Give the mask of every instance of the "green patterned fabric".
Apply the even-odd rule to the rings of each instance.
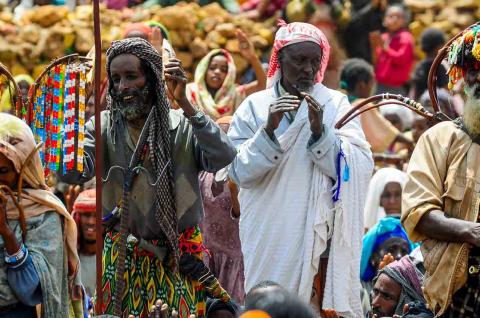
[[[125,275],[126,285],[122,307],[125,313],[143,318],[148,316],[148,310],[158,298],[167,303],[169,307],[178,311],[180,318],[187,317],[191,314],[195,314],[197,318],[205,317],[205,310],[206,292],[199,282],[190,280],[185,276],[173,271],[151,253],[140,248],[137,243],[127,241],[127,254],[125,264]],[[104,242],[102,269],[102,281],[103,303],[102,314],[112,314],[114,303],[113,299],[115,287],[115,271],[118,255],[118,245],[121,233],[115,232],[107,232]],[[163,242],[153,240],[152,244],[159,246],[164,246]]]

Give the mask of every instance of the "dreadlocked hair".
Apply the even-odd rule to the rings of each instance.
[[[118,41],[114,41],[107,51],[107,72],[110,84],[112,82],[110,66],[113,59],[121,54],[130,54],[139,58],[147,79],[147,83],[151,86],[150,93],[152,104],[152,119],[148,123],[148,135],[147,140],[149,157],[155,174],[155,179],[158,180],[155,190],[155,218],[173,255],[177,265],[179,260],[178,241],[178,222],[176,212],[174,187],[173,166],[171,161],[172,155],[169,128],[169,116],[170,106],[165,89],[163,78],[163,68],[162,57],[150,43],[140,38],[129,38]],[[111,116],[117,110],[112,97],[113,89],[111,84],[107,101],[107,109],[110,109]]]

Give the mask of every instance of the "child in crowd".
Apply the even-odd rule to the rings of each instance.
[[[406,9],[402,6],[398,5],[392,5],[387,8],[384,20],[384,25],[387,31],[381,35],[378,31],[370,33],[370,39],[374,54],[375,73],[378,84],[377,87],[377,94],[388,92],[396,94],[405,94],[405,90],[404,86],[410,78],[410,74],[414,61],[414,40],[412,34],[408,31],[406,27],[408,20]]]
[[[416,66],[412,75],[412,87],[409,95],[417,101],[427,89],[428,79],[428,75],[434,59],[439,51],[445,43],[445,35],[443,31],[433,28],[429,28],[422,33],[420,41],[422,51],[427,55]],[[437,87],[446,87],[448,83],[447,69],[442,63],[437,70]]]

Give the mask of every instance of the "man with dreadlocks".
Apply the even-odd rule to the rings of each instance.
[[[203,246],[198,225],[203,215],[203,211],[197,173],[204,170],[214,172],[228,165],[237,153],[226,136],[216,124],[190,104],[185,95],[186,76],[179,60],[171,59],[165,66],[165,76],[169,90],[183,110],[170,110],[162,77],[163,69],[161,56],[153,46],[140,37],[113,42],[107,53],[107,71],[109,83],[108,109],[101,114],[104,164],[103,209],[107,230],[104,241],[102,286],[104,305],[101,312],[118,316],[130,314],[136,317],[146,317],[149,309],[157,299],[163,300],[169,307],[178,311],[180,317],[187,317],[192,313],[204,317],[206,293],[227,302],[229,297],[201,261]],[[90,120],[86,127],[84,170],[83,175],[69,175],[62,178],[79,183],[94,177],[95,156],[94,121]]]
[[[412,241],[424,241],[421,248],[425,259],[426,276],[424,290],[425,298],[437,316],[458,318],[465,317],[478,317],[480,310],[480,235],[479,209],[480,195],[478,184],[480,176],[480,25],[464,30],[459,38],[450,45],[448,59],[451,66],[449,88],[458,80],[463,79],[467,98],[463,117],[452,121],[440,123],[426,131],[419,139],[410,161],[408,172],[409,179],[403,191],[402,222]]]

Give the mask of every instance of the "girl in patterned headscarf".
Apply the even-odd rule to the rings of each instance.
[[[208,115],[215,120],[224,116],[232,115],[236,109],[246,96],[265,88],[266,76],[261,64],[256,54],[253,46],[248,40],[242,31],[237,30],[237,37],[239,41],[241,55],[251,64],[255,71],[257,80],[251,83],[239,86],[235,84],[236,76],[236,67],[232,55],[227,51],[223,49],[219,49],[213,50],[199,62],[195,72],[194,82],[187,85],[187,98]]]

